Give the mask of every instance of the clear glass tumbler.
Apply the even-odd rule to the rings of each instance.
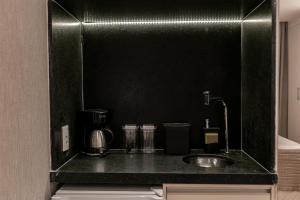
[[[124,147],[127,153],[132,152],[137,152],[138,150],[138,132],[139,128],[138,125],[134,124],[126,124],[122,127],[124,134]]]
[[[153,153],[155,149],[154,142],[156,126],[153,124],[145,124],[141,126],[141,148],[143,153]]]

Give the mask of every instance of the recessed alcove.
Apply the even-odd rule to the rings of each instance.
[[[55,2],[51,0],[49,4],[50,49],[51,55],[50,63],[51,105],[51,122],[53,168],[56,168],[76,152],[80,151],[82,134],[76,126],[76,113],[83,109],[98,108],[108,109],[111,113],[111,121],[110,125],[116,136],[112,148],[122,148],[122,136],[121,125],[127,123],[154,123],[158,125],[165,122],[188,122],[192,124],[191,136],[191,148],[203,148],[202,128],[205,118],[210,118],[213,125],[224,129],[222,106],[217,104],[207,107],[203,104],[203,90],[210,90],[213,94],[223,97],[229,108],[229,140],[231,149],[243,149],[268,169],[273,171],[274,163],[274,126],[275,92],[274,49],[272,45],[274,34],[274,27],[272,23],[272,3],[268,1],[224,0],[204,0],[200,1],[188,0],[147,1],[143,0],[87,0],[79,1],[59,0]],[[66,123],[71,124],[71,151],[66,154],[60,152],[59,128]],[[157,148],[164,148],[164,136],[158,128],[156,143]],[[224,147],[224,140],[222,136],[221,142]]]

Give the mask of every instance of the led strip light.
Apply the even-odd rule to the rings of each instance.
[[[175,20],[128,20],[119,20],[121,21],[113,20],[105,20],[94,22],[84,22],[81,24],[85,25],[89,25],[94,26],[92,25],[99,26],[122,26],[131,25],[135,26],[144,25],[189,25],[208,24],[225,24],[240,23],[243,21],[241,20],[236,19],[224,20],[218,20],[214,19],[210,20],[201,20],[193,19],[189,20],[187,19],[179,20],[175,19]]]

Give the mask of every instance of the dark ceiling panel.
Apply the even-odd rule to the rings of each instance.
[[[82,0],[54,0],[66,10],[78,19],[78,20],[83,21],[83,13]]]
[[[222,19],[243,18],[256,8],[256,7],[264,1],[262,0],[201,0],[203,1],[195,0],[154,0],[150,1],[142,0],[126,0],[128,1],[120,0],[56,0],[56,2],[81,21],[90,22],[94,22],[108,18],[112,16],[118,17],[124,17],[137,16],[141,17],[150,16],[154,16],[158,17],[162,14],[177,15],[186,15],[187,10],[190,15],[192,11],[197,15],[203,18],[207,18],[207,17],[221,20]]]
[[[243,19],[246,16],[256,8],[257,6],[261,4],[264,0],[241,0],[241,14]]]
[[[97,22],[102,20],[109,19],[112,15],[116,18],[132,18],[130,17],[143,18],[147,17],[150,18],[155,17],[157,18],[169,16],[169,17],[178,16],[190,16],[196,15],[202,19],[217,19],[221,20],[228,19],[235,19],[240,17],[240,9],[241,5],[240,0],[223,0],[221,4],[219,0],[201,0],[203,1],[195,0],[154,0],[150,1],[146,0],[130,0],[126,1],[122,0],[84,0],[84,22]]]

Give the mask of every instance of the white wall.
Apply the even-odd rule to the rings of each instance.
[[[294,19],[296,19],[300,17],[300,4],[299,0],[277,0],[279,4],[279,17],[280,21],[290,21]]]
[[[49,107],[47,45],[47,17],[46,0],[1,0],[0,3],[0,200],[38,200],[49,199],[49,171],[50,167],[49,154]]]
[[[300,19],[289,22],[289,50],[288,48],[289,54],[289,99],[288,130],[288,138],[297,142],[300,143],[300,100],[297,100],[297,88],[300,88]]]

